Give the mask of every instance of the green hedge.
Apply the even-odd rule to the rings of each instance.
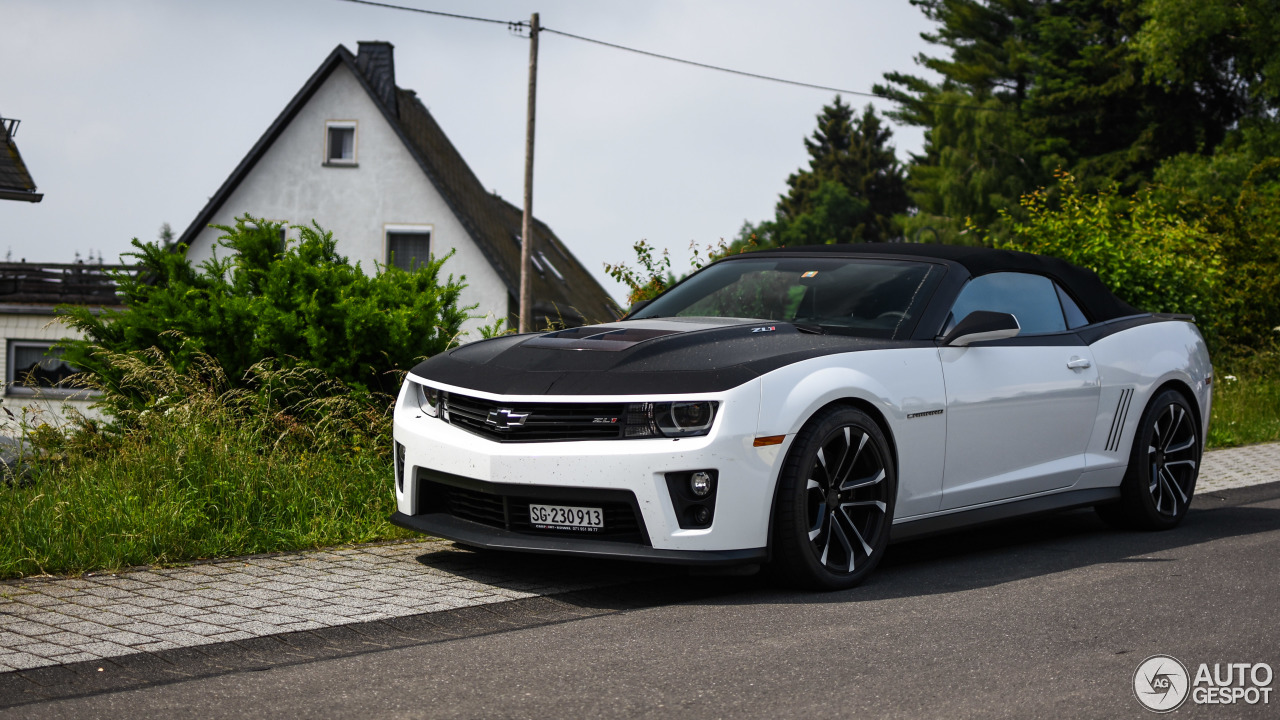
[[[371,276],[337,252],[333,235],[317,226],[295,226],[301,235],[297,242],[281,243],[282,225],[244,215],[232,226],[220,226],[219,255],[196,267],[180,252],[133,240],[138,272],[116,276],[126,309],[94,316],[87,307],[65,306],[59,309],[65,320],[85,333],[86,339],[63,342],[66,360],[118,388],[121,376],[94,356],[101,348],[113,353],[139,352],[158,347],[181,371],[200,353],[213,357],[233,384],[241,384],[249,368],[264,358],[316,368],[351,387],[394,393],[399,371],[456,343],[469,309],[457,306],[464,279],[441,278],[444,258],[430,260],[411,272],[379,266]]]

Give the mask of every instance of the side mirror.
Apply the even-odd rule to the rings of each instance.
[[[653,301],[649,299],[645,299],[636,302],[629,308],[623,317],[623,319],[629,318]]]
[[[975,342],[1012,338],[1020,333],[1020,326],[1015,316],[1008,313],[985,311],[974,311],[961,320],[953,329],[942,338],[942,344],[948,346],[966,346]]]

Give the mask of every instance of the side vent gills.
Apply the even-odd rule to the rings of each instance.
[[[1116,409],[1106,447],[1107,452],[1118,452],[1127,415],[1134,391],[1133,387],[1122,390]]]

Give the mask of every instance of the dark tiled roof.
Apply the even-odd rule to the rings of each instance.
[[[43,195],[35,192],[36,186],[21,156],[15,143],[4,128],[0,126],[0,199],[20,200],[39,202]]]
[[[523,210],[486,190],[427,110],[412,91],[399,90],[398,102],[400,124],[431,178],[511,292],[514,308],[519,289],[521,247],[519,241],[522,229]],[[575,325],[584,322],[602,322],[616,319],[617,314],[611,299],[599,284],[545,224],[535,219],[533,250],[542,267],[540,273],[535,267],[533,291],[536,315]]]
[[[302,107],[340,64],[351,70],[507,287],[512,311],[518,304],[522,211],[486,189],[414,93],[394,86],[394,69],[390,43],[361,43],[362,60],[340,44],[285,108],[178,240],[189,245]],[[535,220],[534,254],[540,253],[541,272],[535,271],[533,291],[535,316],[571,325],[615,320],[619,313],[608,294],[545,224]]]

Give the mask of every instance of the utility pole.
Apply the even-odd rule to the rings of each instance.
[[[533,175],[538,39],[540,28],[538,13],[532,13],[530,25],[530,50],[524,187],[522,231],[518,333],[533,332],[532,283],[531,271],[533,239]]]

